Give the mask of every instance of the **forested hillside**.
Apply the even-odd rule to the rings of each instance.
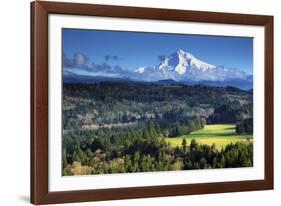
[[[231,87],[212,87],[199,85],[191,86],[176,84],[154,84],[132,83],[100,83],[93,84],[67,83],[63,85],[63,175],[89,174],[127,172],[136,172],[170,170],[236,167],[252,166],[252,142],[229,144],[223,149],[216,148],[215,144],[211,145],[200,144],[193,139],[188,145],[184,137],[180,146],[172,147],[165,139],[188,135],[193,132],[204,128],[205,124],[231,123],[237,125],[237,134],[253,134],[251,129],[253,113],[252,91],[246,91]]]

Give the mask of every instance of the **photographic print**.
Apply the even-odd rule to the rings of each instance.
[[[273,79],[273,16],[247,14],[132,7],[58,2],[36,1],[31,3],[31,20],[30,125],[30,152],[30,197],[32,204],[50,204],[155,197],[160,197],[274,189],[274,157],[273,128],[274,122]]]
[[[62,135],[62,147],[63,176],[168,171],[206,169],[253,167],[253,38],[247,37],[218,36],[160,33],[75,29],[62,29],[62,76],[63,80],[62,103],[62,118],[63,122]]]

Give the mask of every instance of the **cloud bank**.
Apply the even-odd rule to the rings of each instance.
[[[63,58],[63,65],[64,69],[70,69],[68,70],[77,69],[82,70],[87,72],[96,73],[120,73],[120,74],[124,72],[124,70],[118,65],[113,66],[105,62],[100,64],[94,62],[90,62],[89,57],[82,53],[74,53],[72,57],[67,57],[64,53]],[[114,60],[116,61],[121,59],[121,58],[115,55],[106,55],[105,58],[106,61]]]

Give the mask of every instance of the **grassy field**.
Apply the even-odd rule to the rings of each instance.
[[[253,135],[239,135],[235,133],[235,125],[233,124],[216,124],[212,125],[205,125],[204,129],[197,131],[191,133],[191,134],[173,138],[166,138],[165,140],[169,143],[170,143],[172,147],[176,147],[177,146],[181,147],[182,139],[186,137],[187,145],[189,145],[192,139],[196,139],[197,142],[201,144],[206,144],[211,146],[214,142],[215,144],[217,149],[220,149],[224,147],[228,144],[233,143],[240,141],[245,142],[251,141],[252,142]]]

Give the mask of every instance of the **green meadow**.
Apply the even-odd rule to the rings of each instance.
[[[240,135],[235,132],[235,124],[213,124],[211,125],[205,125],[204,129],[196,131],[193,132],[187,135],[183,135],[178,137],[170,138],[165,138],[165,139],[172,147],[181,146],[183,138],[185,138],[187,142],[188,146],[193,138],[194,139],[200,144],[206,144],[210,146],[215,143],[216,149],[220,149],[224,148],[227,144],[239,142],[243,142],[247,143],[253,141],[253,135]]]

